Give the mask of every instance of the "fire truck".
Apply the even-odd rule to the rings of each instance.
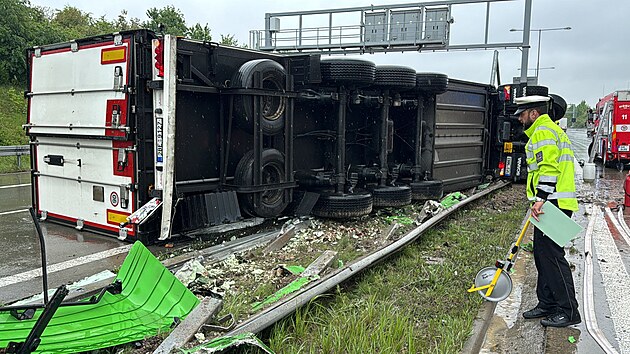
[[[611,93],[600,99],[595,107],[592,119],[594,123],[588,135],[593,137],[589,148],[590,160],[600,160],[608,167],[617,167],[620,171],[630,160],[630,90],[620,90]]]

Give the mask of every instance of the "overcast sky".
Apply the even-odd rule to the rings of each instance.
[[[540,84],[548,86],[551,92],[561,95],[570,103],[578,103],[584,99],[592,107],[600,97],[615,90],[630,89],[630,25],[627,17],[630,13],[630,0],[533,0],[532,29],[564,27],[572,27],[569,31],[543,31],[540,61],[540,68],[556,67],[540,70],[539,77]],[[130,16],[146,20],[147,8],[172,5],[181,10],[189,26],[198,23],[210,26],[214,40],[220,39],[220,34],[232,34],[241,43],[249,43],[249,30],[264,28],[265,13],[324,9],[339,7],[350,7],[408,3],[403,0],[346,0],[337,2],[313,0],[305,1],[283,0],[270,1],[258,0],[185,0],[177,2],[162,0],[115,0],[101,1],[31,0],[32,5],[61,9],[66,5],[75,6],[97,17],[115,18],[124,8]],[[362,57],[380,64],[393,64],[410,66],[420,72],[443,72],[454,78],[485,83],[489,83],[493,51],[455,52],[419,53],[415,52],[366,55]],[[523,29],[523,12],[525,0],[517,0],[491,4],[489,42],[521,42],[523,32],[509,32],[511,28]],[[482,43],[484,38],[486,4],[454,5],[452,15],[455,21],[451,26],[451,44]],[[517,49],[500,50],[499,58],[502,83],[511,82],[513,76],[520,76],[521,51]],[[529,68],[536,68],[538,44],[538,32],[532,32]],[[281,19],[281,29],[295,28],[290,19]],[[335,24],[346,25],[349,19],[340,17]],[[325,23],[304,23],[304,26],[325,26]],[[529,75],[534,76],[536,70],[530,70]]]

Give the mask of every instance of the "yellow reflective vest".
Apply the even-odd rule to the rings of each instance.
[[[557,200],[559,208],[575,211],[579,210],[575,192],[574,169],[574,156],[568,136],[558,125],[554,123],[548,115],[544,114],[537,118],[534,122],[525,132],[530,139],[526,145],[526,154],[528,167],[527,188],[527,198],[533,202],[538,197],[547,200]]]

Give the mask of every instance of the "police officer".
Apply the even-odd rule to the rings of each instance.
[[[558,207],[569,217],[579,209],[575,193],[574,172],[574,155],[571,147],[571,143],[566,134],[558,125],[553,122],[547,113],[550,105],[550,98],[545,96],[527,96],[514,99],[518,107],[515,114],[523,125],[529,140],[525,147],[528,167],[527,188],[528,199],[532,202],[531,213],[536,220],[543,216],[542,207],[545,202],[549,201]],[[536,291],[538,300],[536,307],[523,313],[525,319],[541,318],[542,326],[561,327],[577,324],[581,322],[571,269],[565,257],[564,249],[544,234],[536,227],[534,233],[534,259],[538,274]]]

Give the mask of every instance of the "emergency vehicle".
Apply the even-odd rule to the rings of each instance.
[[[630,160],[630,91],[626,90],[620,90],[611,93],[600,99],[595,107],[592,129],[588,135],[593,137],[589,149],[591,160],[600,160],[608,167],[616,166],[620,171]]]

